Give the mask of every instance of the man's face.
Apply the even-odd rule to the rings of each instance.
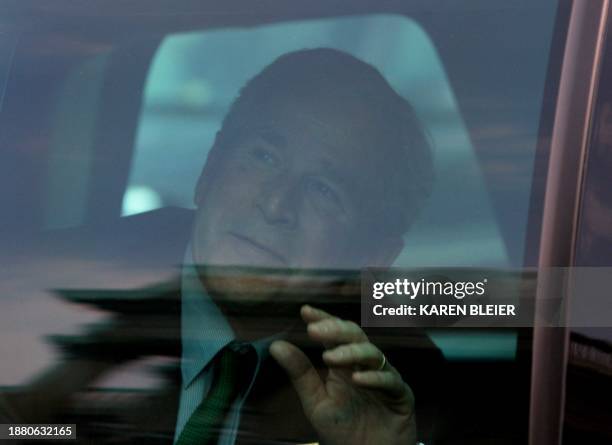
[[[365,111],[354,108],[347,114],[320,99],[287,105],[281,100],[273,101],[254,116],[248,116],[238,134],[229,135],[231,142],[222,148],[220,160],[206,170],[196,194],[198,208],[192,243],[195,263],[210,266],[239,266],[297,270],[349,268],[358,268],[375,259],[382,247],[375,244],[379,234],[373,233],[371,224],[367,223],[377,212],[378,205],[384,197],[382,179],[386,155],[383,143],[375,137]]]

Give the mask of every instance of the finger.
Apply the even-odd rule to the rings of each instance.
[[[314,322],[319,321],[325,319],[329,319],[338,318],[322,310],[309,305],[302,305],[300,312],[303,319],[306,323]]]
[[[357,367],[374,370],[378,370],[384,361],[383,354],[375,345],[369,342],[361,342],[341,345],[335,348],[328,350],[323,353],[323,359],[326,364],[331,367]]]
[[[306,355],[298,348],[289,342],[278,340],[272,343],[269,350],[272,356],[287,373],[301,401],[304,410],[307,415],[312,412],[315,406],[326,396],[325,387],[319,375]]]
[[[368,339],[364,332],[356,323],[336,318],[325,319],[308,324],[307,329],[308,334],[313,340],[325,343],[329,349],[331,345],[335,346],[341,344],[366,342]]]
[[[412,392],[407,384],[402,379],[400,375],[392,370],[385,370],[381,371],[355,371],[352,375],[352,381],[357,385],[361,387],[381,391],[393,397],[398,399],[406,397],[412,397]]]

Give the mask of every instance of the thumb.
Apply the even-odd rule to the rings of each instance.
[[[326,397],[326,393],[324,385],[318,373],[306,355],[299,348],[288,342],[280,340],[272,342],[269,351],[272,356],[287,373],[300,399],[303,408],[306,415],[310,416],[317,404]]]

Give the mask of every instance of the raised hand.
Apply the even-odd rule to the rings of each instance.
[[[325,445],[348,444],[393,444],[414,445],[416,441],[416,424],[414,418],[414,398],[411,390],[394,367],[386,361],[382,352],[372,343],[357,324],[333,316],[322,310],[309,306],[302,306],[301,315],[307,326],[307,332],[311,339],[321,343],[324,347],[323,360],[330,370],[323,380],[306,355],[294,345],[285,341],[275,341],[270,348],[270,353],[287,372],[300,398],[305,414],[319,435],[321,443]]]

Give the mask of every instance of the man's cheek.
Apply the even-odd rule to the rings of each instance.
[[[228,173],[219,187],[218,199],[222,205],[234,208],[243,208],[255,202],[257,197],[261,192],[263,185],[263,181],[261,177],[251,170],[234,169]]]

